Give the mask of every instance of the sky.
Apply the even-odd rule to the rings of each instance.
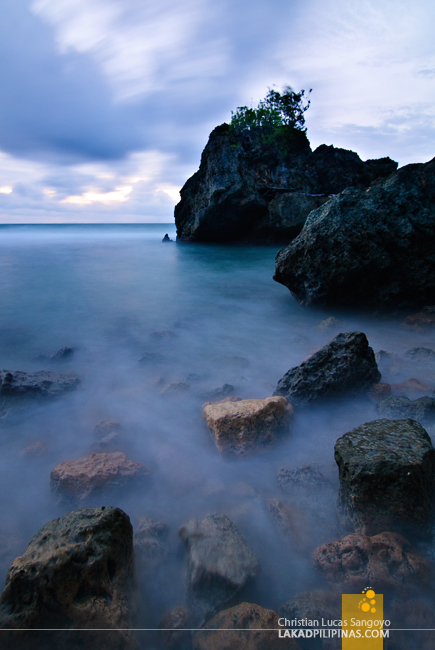
[[[324,143],[356,151],[364,159],[389,156],[402,165],[430,160],[435,154],[435,3],[431,0],[291,0],[158,0],[0,0],[2,8],[0,27],[0,223],[130,223],[171,222],[181,186],[198,168],[202,150],[213,127],[231,119],[231,111],[242,105],[256,105],[270,87],[292,86],[296,90],[312,88],[310,108],[304,116],[312,149]]]

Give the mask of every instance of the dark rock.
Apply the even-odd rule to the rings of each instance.
[[[298,301],[304,305],[367,305],[375,308],[397,306],[420,306],[433,299],[435,294],[435,236],[433,225],[435,214],[435,159],[427,163],[407,165],[384,180],[379,180],[367,190],[350,187],[310,214],[300,234],[288,247],[277,254],[275,280],[287,286]],[[426,314],[429,320],[435,321],[434,315]]]
[[[198,631],[193,636],[193,650],[280,650],[284,648],[288,650],[297,650],[298,644],[292,639],[287,639],[283,642],[278,636],[278,616],[274,611],[265,609],[257,605],[244,602],[234,607],[220,612]],[[275,630],[266,633],[260,630],[264,630]],[[231,632],[232,629],[240,631]]]
[[[219,451],[225,457],[246,457],[256,453],[264,453],[270,450],[280,433],[289,430],[293,414],[293,409],[283,397],[270,397],[263,399],[251,399],[245,400],[226,398],[220,401],[203,405],[203,416]]]
[[[424,425],[432,424],[435,420],[435,399],[428,397],[422,397],[416,400],[412,400],[403,396],[390,396],[383,399],[378,403],[376,408],[381,416],[390,419],[401,419],[410,418],[419,422]]]
[[[177,606],[168,612],[164,617],[159,624],[159,629],[168,631],[163,633],[159,633],[159,639],[163,647],[169,650],[191,650],[191,634],[188,628],[193,628],[193,616],[189,609],[183,606]]]
[[[315,591],[300,593],[290,600],[282,604],[279,609],[279,615],[289,620],[300,619],[318,620],[319,624],[317,627],[331,627],[331,625],[326,624],[322,626],[322,618],[326,623],[330,620],[341,620],[342,616],[342,603],[341,594],[334,592],[317,590]]]
[[[362,394],[371,388],[372,384],[378,382],[381,376],[378,370],[373,351],[369,346],[365,334],[358,332],[338,334],[331,342],[315,353],[306,361],[299,366],[288,371],[278,383],[277,388],[274,394],[285,396],[294,406],[303,406],[316,400],[346,395],[353,396]]]
[[[60,374],[45,370],[32,373],[28,372],[0,370],[0,398],[56,398],[67,392],[74,390],[80,384],[80,379],[73,374]]]
[[[43,526],[32,539],[24,554],[13,562],[7,574],[6,585],[0,600],[0,627],[21,629],[44,628],[113,628],[111,634],[92,632],[92,648],[98,650],[125,650],[136,647],[129,632],[119,629],[131,627],[130,612],[133,582],[134,562],[131,525],[128,516],[117,507],[79,509],[52,521]],[[2,648],[9,650],[30,650],[34,648],[55,648],[59,650],[75,650],[89,643],[89,632],[23,632],[17,633],[2,632]]]
[[[235,390],[234,386],[230,384],[225,383],[222,387],[212,390],[208,392],[201,393],[199,397],[204,400],[209,401],[216,401],[221,400],[233,394]]]
[[[431,349],[423,347],[416,347],[405,352],[405,356],[409,358],[418,360],[435,359],[435,351]]]
[[[139,568],[144,574],[152,574],[167,556],[168,550],[166,545],[169,529],[166,523],[144,517],[139,520],[138,526],[134,530],[134,545]]]
[[[50,361],[55,362],[69,360],[73,355],[76,349],[69,347],[63,347],[55,353],[51,355],[45,356],[47,355],[40,355],[33,360],[35,361]]]
[[[165,234],[164,239],[163,237],[162,242],[166,243],[167,242],[171,242],[173,241],[169,236],[168,234]]]
[[[340,481],[339,502],[342,515],[351,521],[355,529],[371,535],[387,530],[410,531],[414,534],[425,535],[432,519],[435,460],[435,452],[428,434],[420,424],[410,419],[400,420],[387,420],[383,419],[367,423],[354,429],[337,440],[335,447],[335,459],[339,468]]]
[[[330,481],[324,477],[322,473],[315,468],[309,465],[288,469],[283,467],[278,470],[276,475],[277,477],[278,483],[284,491],[292,493],[296,490],[300,490],[301,489],[307,492],[321,491],[332,487]]]
[[[76,502],[80,502],[91,497],[95,498],[105,492],[124,488],[143,481],[149,472],[142,463],[137,463],[130,460],[121,451],[112,453],[93,453],[85,457],[60,463],[52,470],[50,478],[52,491],[62,500]]]
[[[316,569],[321,572],[330,584],[347,588],[353,591],[359,591],[363,588],[369,586],[376,590],[385,588],[404,589],[408,592],[410,588],[426,583],[430,580],[431,567],[429,561],[413,552],[407,540],[399,534],[390,532],[383,532],[372,537],[359,533],[349,535],[341,540],[326,544],[316,549],[313,555],[313,563]]]
[[[234,597],[245,585],[249,579],[253,578],[257,575],[259,568],[258,562],[253,552],[230,520],[224,515],[214,513],[206,516],[202,521],[194,519],[179,529],[179,535],[188,552],[188,578],[189,584],[188,593],[189,599],[198,615],[206,619],[211,616]]]
[[[241,135],[235,134],[226,123],[214,129],[202,154],[200,168],[185,184],[180,193],[181,199],[175,209],[175,220],[177,228],[177,241],[223,241],[246,240],[261,243],[287,242],[298,234],[309,212],[323,203],[330,195],[341,191],[349,185],[366,187],[376,178],[390,174],[397,168],[397,164],[388,159],[364,162],[353,152],[322,145],[312,154],[305,132],[296,132],[293,141],[284,149],[264,142],[252,132]]]

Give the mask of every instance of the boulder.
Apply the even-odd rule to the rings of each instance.
[[[131,627],[131,606],[134,566],[132,527],[128,516],[117,507],[79,509],[45,524],[31,540],[24,554],[13,562],[7,574],[6,585],[0,599],[0,627],[16,629],[51,628],[79,629],[83,628],[114,629],[111,633],[92,633],[92,648],[96,650],[125,650],[136,647],[129,633],[119,629]],[[2,632],[3,649],[8,650],[27,650],[45,648],[55,648],[59,650],[74,650],[89,643],[89,632],[24,632]]]
[[[391,385],[385,382],[381,382],[377,384],[374,384],[370,390],[367,395],[371,402],[377,403],[390,395],[391,395]]]
[[[110,490],[119,489],[140,482],[148,475],[148,471],[142,463],[137,463],[130,460],[121,451],[111,453],[93,453],[88,456],[73,460],[63,462],[54,467],[51,473],[51,488],[60,500],[76,502],[81,502],[89,498],[95,498]]]
[[[279,650],[283,648],[287,650],[297,650],[298,644],[292,639],[283,640],[278,638],[278,616],[274,611],[266,609],[254,604],[244,602],[234,607],[221,611],[210,620],[201,630],[194,633],[193,638],[193,650]],[[270,629],[275,631],[267,632],[260,631]]]
[[[435,451],[429,436],[423,427],[412,419],[392,420],[381,419],[364,424],[347,433],[337,440],[335,447],[335,459],[338,465],[340,481],[339,498],[339,506],[342,516],[351,522],[355,529],[371,535],[387,530],[409,531],[413,534],[426,535],[432,520],[435,459]]]
[[[3,399],[32,398],[56,398],[67,392],[74,390],[80,384],[80,379],[72,373],[64,374],[55,373],[50,371],[44,370],[36,372],[28,372],[0,370],[0,397]]]
[[[383,532],[370,537],[361,533],[353,533],[338,541],[326,544],[316,549],[313,554],[313,563],[315,568],[322,573],[330,584],[358,592],[369,585],[376,590],[390,588],[409,591],[410,588],[427,584],[430,579],[431,566],[429,561],[413,552],[408,541],[399,534],[390,532]]]
[[[178,241],[230,241],[243,240],[262,244],[289,241],[299,233],[308,214],[328,199],[329,195],[339,192],[350,185],[367,187],[374,179],[390,174],[397,168],[397,164],[389,159],[362,162],[356,153],[324,145],[312,152],[305,132],[296,131],[292,139],[287,141],[284,147],[264,142],[261,136],[253,132],[237,134],[225,123],[214,129],[202,154],[200,168],[185,184],[180,192],[181,200],[175,208],[175,219]]]
[[[206,619],[213,615],[237,594],[245,585],[248,581],[257,575],[259,568],[258,562],[253,552],[231,521],[224,515],[214,513],[206,516],[202,521],[193,519],[179,529],[179,535],[188,552],[188,596],[194,610],[199,617]]]
[[[203,416],[214,439],[219,452],[225,457],[245,457],[255,453],[263,453],[268,451],[275,442],[279,433],[289,428],[293,412],[292,408],[284,398],[278,396],[261,399],[254,399],[231,401],[221,401],[216,403],[208,404],[203,407]]]
[[[168,553],[167,544],[169,529],[165,523],[146,517],[141,517],[134,532],[134,545],[138,566],[142,573],[148,574],[152,574],[164,560]]]
[[[407,165],[384,179],[376,181],[368,190],[349,187],[310,214],[299,236],[285,249],[278,252],[274,279],[288,287],[296,299],[303,305],[331,305],[385,307],[421,306],[433,300],[435,293],[435,235],[433,227],[435,215],[435,158],[428,163]]]
[[[322,399],[338,397],[343,395],[352,396],[360,395],[368,391],[372,385],[380,380],[381,376],[378,370],[373,351],[369,346],[365,334],[360,332],[340,333],[329,343],[315,353],[299,366],[289,370],[279,381],[274,395],[282,395],[295,406],[304,406],[312,402]]]
[[[422,397],[416,400],[412,400],[403,396],[388,396],[377,403],[376,409],[382,417],[390,419],[401,419],[410,418],[419,422],[424,425],[428,425],[434,423],[435,419],[435,399],[428,397]]]
[[[391,384],[391,388],[394,395],[405,396],[411,399],[417,398],[421,396],[428,395],[434,396],[435,392],[434,387],[423,383],[415,378],[411,378],[406,381],[399,384]]]
[[[169,631],[159,633],[158,638],[162,646],[168,650],[191,650],[191,633],[190,631],[193,627],[193,617],[191,611],[184,606],[177,606],[168,612],[161,621],[158,626],[160,630],[167,630]]]

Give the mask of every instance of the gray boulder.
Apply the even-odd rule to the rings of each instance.
[[[11,398],[15,399],[22,398],[56,398],[76,388],[80,384],[80,379],[72,373],[62,374],[44,370],[36,372],[29,372],[0,370],[0,398]]]
[[[379,382],[381,376],[378,370],[373,351],[369,346],[365,334],[360,332],[342,333],[300,365],[288,371],[279,381],[274,395],[281,395],[285,397],[295,406],[303,406],[320,399],[338,397],[345,395],[353,396],[362,394],[369,390],[374,383]]]
[[[405,306],[430,304],[434,302],[435,288],[435,159],[427,163],[407,165],[385,179],[378,181],[367,190],[350,187],[310,214],[300,234],[288,247],[277,254],[274,279],[288,287],[296,299],[303,305],[336,305]]]
[[[376,178],[391,174],[398,164],[387,158],[376,161],[363,161],[353,152],[324,145],[312,152],[306,134],[297,130],[284,147],[265,143],[260,135],[250,132],[238,135],[225,123],[214,129],[202,154],[200,168],[185,184],[180,192],[181,199],[175,209],[175,219],[178,241],[229,241],[242,240],[260,243],[288,242],[299,233],[309,212],[323,203],[330,195],[341,191],[350,185],[367,187]]]
[[[214,513],[206,516],[204,520],[192,520],[179,529],[179,535],[188,552],[188,595],[194,611],[200,618],[207,619],[219,610],[237,594],[249,580],[257,575],[259,568],[258,562],[253,552],[229,518],[224,515]]]
[[[364,424],[347,433],[337,440],[335,447],[335,459],[338,465],[340,482],[339,497],[339,508],[343,517],[352,523],[355,529],[369,535],[375,535],[387,530],[423,535],[427,535],[432,522],[435,460],[435,452],[428,434],[420,424],[411,419],[399,420],[380,419]]]
[[[133,582],[134,564],[132,529],[129,518],[122,510],[112,507],[79,509],[52,521],[43,526],[31,540],[24,554],[13,562],[7,574],[6,585],[0,599],[0,628],[26,629],[41,628],[112,628],[112,633],[92,633],[92,648],[96,650],[125,650],[136,647],[129,633],[118,629],[131,627],[130,612]],[[88,647],[90,632],[27,632],[15,633],[2,632],[3,649],[8,650],[29,650],[35,648],[55,648],[59,650],[75,650],[79,647]]]
[[[411,400],[405,396],[388,396],[377,403],[376,408],[381,416],[390,419],[399,419],[410,418],[416,420],[424,425],[428,425],[434,423],[435,419],[435,399],[430,397],[425,396],[415,400]]]

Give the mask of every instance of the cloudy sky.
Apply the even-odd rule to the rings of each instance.
[[[403,165],[430,160],[435,154],[435,3],[431,0],[357,0],[182,0],[2,0],[0,31],[0,223],[171,222],[180,187],[196,169],[211,128],[231,118],[231,111],[240,105],[258,102],[271,86],[291,85],[295,90],[313,88],[311,106],[305,117],[312,148],[324,143],[356,150],[363,159],[388,155]]]

